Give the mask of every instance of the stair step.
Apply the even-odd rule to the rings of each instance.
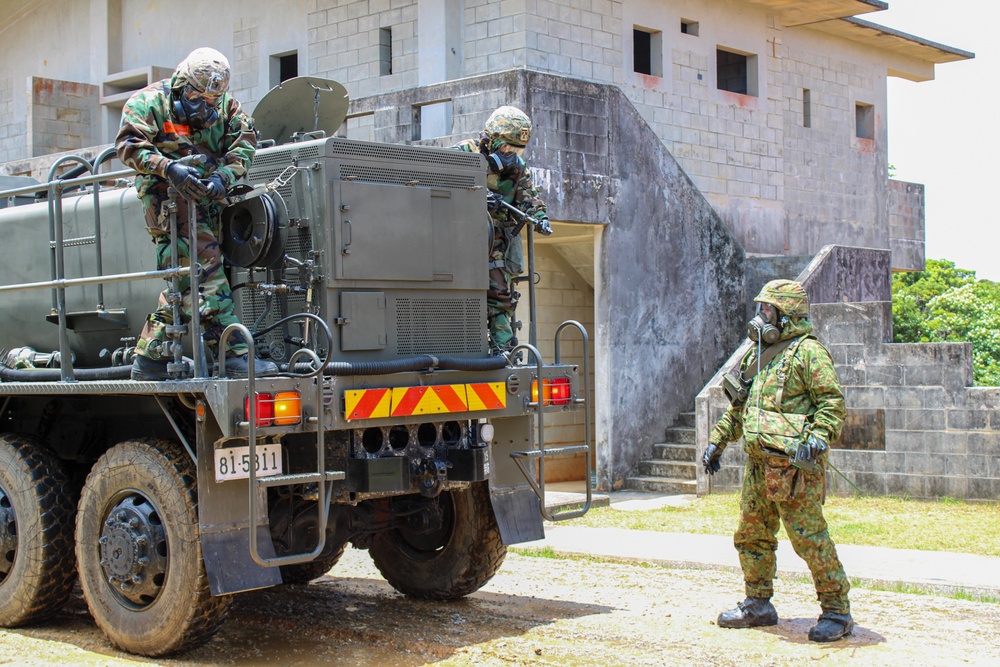
[[[666,441],[670,443],[685,444],[694,444],[696,436],[696,429],[692,427],[680,427],[675,425],[665,429],[665,433]]]
[[[685,462],[696,463],[696,446],[692,444],[664,443],[654,444],[653,458],[657,460]]]
[[[639,475],[643,476],[662,477],[676,479],[694,480],[696,476],[696,465],[691,462],[681,462],[654,460],[646,460],[639,463]]]
[[[696,416],[694,411],[680,413],[675,421],[674,425],[675,427],[694,428],[696,427]]]
[[[626,487],[630,489],[659,493],[670,494],[696,494],[696,480],[675,479],[659,477],[639,476],[628,478],[626,482]]]

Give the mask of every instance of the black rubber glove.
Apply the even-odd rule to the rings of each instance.
[[[206,195],[207,191],[204,185],[198,179],[199,174],[197,169],[175,162],[171,162],[168,166],[166,170],[167,179],[182,196],[194,199],[200,199]]]
[[[702,462],[706,474],[713,475],[721,469],[720,461],[723,450],[714,443],[709,444],[703,455]]]
[[[207,189],[207,196],[210,200],[219,201],[226,198],[227,194],[227,190],[224,184],[222,177],[217,173],[213,173],[207,178],[201,180],[202,185]]]
[[[553,232],[548,217],[543,217],[545,218],[536,219],[534,226],[535,232],[540,234],[544,236],[550,236]]]

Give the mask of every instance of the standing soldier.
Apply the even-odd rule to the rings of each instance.
[[[839,436],[845,420],[844,398],[830,353],[812,334],[807,295],[801,285],[788,279],[768,282],[755,299],[759,310],[748,326],[750,339],[759,344],[742,358],[738,377],[725,382],[732,405],[713,429],[702,462],[708,475],[720,470],[720,456],[728,443],[743,437],[748,458],[745,469],[740,503],[742,515],[734,538],[745,580],[746,600],[718,617],[719,627],[740,628],[775,625],[779,619],[772,601],[779,521],[783,521],[794,550],[809,565],[822,611],[818,622],[809,632],[810,641],[831,642],[851,633],[854,626],[847,594],[850,586],[823,517],[822,506],[825,499],[825,451]]]
[[[143,206],[147,228],[156,247],[157,269],[168,269],[171,261],[168,187],[172,185],[180,195],[177,207],[179,261],[183,267],[190,264],[191,251],[188,246],[188,207],[185,200],[192,202],[197,216],[197,259],[202,269],[200,311],[206,347],[216,352],[223,328],[238,321],[233,312],[232,294],[224,269],[218,239],[221,209],[229,187],[248,170],[256,148],[256,137],[251,118],[243,112],[238,101],[229,94],[230,67],[227,58],[212,48],[200,48],[191,52],[177,67],[171,78],[154,83],[134,94],[125,105],[116,144],[118,156],[124,164],[138,171],[136,189]],[[167,380],[167,363],[173,356],[167,344],[167,328],[174,323],[168,290],[163,290],[156,311],[149,315],[137,343],[132,378],[139,380]],[[247,343],[238,334],[230,337],[225,370],[236,377],[248,375]],[[192,304],[189,277],[181,279],[183,322],[190,321]],[[256,360],[256,375],[274,375],[278,369],[272,361]]]
[[[545,205],[534,188],[522,155],[531,135],[531,120],[522,110],[511,106],[502,106],[492,113],[478,139],[469,139],[461,142],[455,147],[468,152],[479,152],[486,156],[489,169],[487,185],[491,193],[489,209],[493,224],[493,236],[489,261],[489,284],[487,304],[491,352],[509,352],[517,343],[514,333],[515,311],[519,295],[513,288],[512,279],[523,271],[523,251],[520,234],[522,222],[504,206],[499,203],[498,198],[525,213],[531,220],[536,232],[547,236],[552,233]]]

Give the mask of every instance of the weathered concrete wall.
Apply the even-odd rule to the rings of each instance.
[[[920,498],[950,497],[976,500],[1000,498],[1000,389],[973,387],[971,343],[892,344],[891,302],[883,298],[888,271],[887,251],[825,247],[822,260],[814,263],[798,279],[804,282],[811,298],[816,294],[817,302],[810,307],[816,334],[829,349],[845,392],[848,414],[844,432],[831,451],[830,461],[865,493]],[[746,458],[740,443],[731,443],[724,454],[722,471],[710,478],[699,468],[698,493],[738,490]],[[703,453],[712,426],[729,405],[715,376],[697,398],[698,451]],[[828,476],[831,492],[848,494],[855,491],[846,480],[831,471]],[[723,367],[727,369],[743,355],[738,351]],[[865,276],[864,265],[876,267],[875,275]],[[842,295],[833,290],[837,285],[845,291]]]
[[[92,146],[100,142],[97,119],[99,87],[83,83],[31,77],[28,105],[27,124],[27,134],[30,140],[30,156],[37,156],[74,150]]]
[[[892,267],[896,270],[922,271],[925,267],[925,212],[924,185],[890,179],[889,184],[889,202],[890,248],[892,252]]]

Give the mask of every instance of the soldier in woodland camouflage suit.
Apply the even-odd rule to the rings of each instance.
[[[493,237],[489,262],[489,284],[487,304],[491,351],[509,351],[517,344],[513,329],[518,294],[514,291],[511,280],[524,270],[519,219],[495,199],[499,198],[530,216],[536,232],[545,235],[552,233],[545,205],[534,188],[522,155],[531,135],[531,121],[523,111],[511,106],[502,106],[492,113],[480,137],[457,143],[456,148],[469,152],[479,152],[486,156],[489,168],[487,185],[491,193],[489,209],[493,224]]]
[[[254,155],[257,141],[251,118],[243,112],[238,101],[228,93],[230,68],[226,57],[212,48],[199,48],[181,62],[170,79],[156,82],[134,94],[126,103],[115,147],[122,162],[139,172],[135,184],[144,209],[147,228],[156,247],[157,266],[160,270],[170,267],[169,204],[168,189],[171,184],[178,193],[179,260],[182,266],[190,264],[187,200],[193,203],[197,216],[197,240],[196,257],[202,268],[200,310],[207,348],[216,349],[223,328],[238,321],[233,312],[232,294],[224,269],[218,238],[221,209],[229,187],[247,171]],[[161,294],[157,310],[148,317],[137,344],[132,379],[161,380],[168,378],[166,364],[173,356],[167,345],[167,327],[174,322],[167,289]],[[232,355],[227,358],[227,370],[233,375],[247,375],[247,344],[236,334],[228,339]],[[192,305],[189,278],[181,279],[183,321],[190,321]],[[257,375],[275,374],[278,368],[270,361],[257,361]]]
[[[811,333],[807,295],[800,284],[787,280],[776,280],[766,284],[754,301],[760,303],[757,314],[748,326],[751,340],[761,342],[745,355],[740,366],[740,379],[751,378],[747,392],[735,401],[713,429],[702,461],[709,475],[720,469],[719,458],[728,443],[743,437],[748,456],[742,488],[740,521],[734,539],[744,575],[747,599],[732,610],[720,614],[719,627],[736,628],[775,625],[778,619],[772,598],[779,521],[783,521],[795,551],[810,567],[822,612],[818,622],[808,633],[812,641],[834,641],[850,633],[854,626],[848,599],[849,584],[821,510],[825,499],[825,451],[840,435],[846,414],[843,395],[829,352]],[[765,356],[770,345],[781,346],[775,356],[758,369],[757,358]]]

